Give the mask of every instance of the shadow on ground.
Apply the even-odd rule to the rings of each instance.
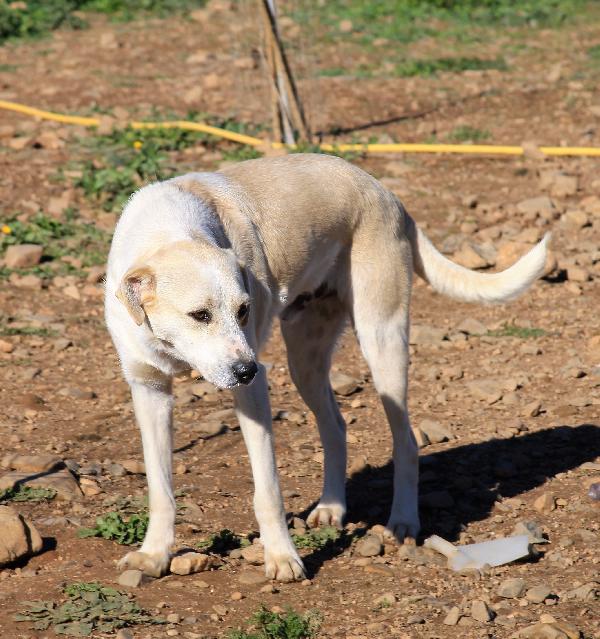
[[[600,427],[593,424],[583,424],[576,426],[558,426],[530,433],[511,439],[494,439],[420,455],[420,488],[421,538],[434,534],[439,534],[450,540],[456,540],[461,530],[470,523],[487,518],[498,499],[515,497],[544,484],[548,479],[593,460],[600,454]],[[351,476],[347,483],[348,509],[348,521],[363,522],[369,526],[386,522],[392,497],[392,480],[393,466],[391,462],[384,466],[367,468]],[[305,559],[312,571],[317,572],[324,561],[344,550],[342,545],[331,549],[327,557],[322,553],[314,553]],[[302,514],[307,515],[315,503]]]

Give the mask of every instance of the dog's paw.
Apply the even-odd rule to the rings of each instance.
[[[151,554],[140,551],[135,551],[127,554],[118,562],[117,567],[119,571],[122,571],[130,569],[142,571],[146,575],[157,578],[160,577],[168,572],[169,562],[170,558],[168,554]]]
[[[266,575],[269,579],[273,579],[282,582],[290,582],[300,580],[305,578],[305,573],[302,561],[298,555],[294,552],[289,554],[265,554],[265,563]]]
[[[409,523],[390,519],[385,527],[384,538],[391,541],[395,541],[409,545],[415,545],[417,536],[420,528],[419,523]]]
[[[333,526],[340,529],[343,527],[343,521],[345,514],[345,508],[341,505],[331,505],[329,506],[317,506],[310,514],[307,519],[307,523],[310,527],[315,528],[321,526]]]

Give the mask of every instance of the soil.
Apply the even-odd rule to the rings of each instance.
[[[271,594],[239,581],[246,562],[225,556],[221,569],[185,577],[173,575],[147,583],[133,592],[144,608],[196,618],[167,628],[132,627],[133,637],[218,637],[239,626],[260,606],[321,611],[323,637],[509,637],[548,614],[590,637],[600,637],[599,601],[569,598],[566,593],[584,583],[600,581],[600,503],[587,496],[587,485],[600,478],[600,320],[595,310],[600,302],[599,208],[590,198],[598,193],[600,182],[595,158],[540,158],[534,151],[522,158],[417,155],[360,157],[353,160],[393,189],[434,242],[451,255],[463,242],[526,243],[550,229],[558,268],[511,305],[480,307],[449,301],[417,282],[413,296],[412,323],[442,329],[440,336],[411,345],[410,408],[413,427],[434,419],[452,432],[453,439],[421,449],[422,539],[434,533],[456,542],[480,541],[511,534],[517,521],[538,521],[550,543],[538,547],[538,558],[472,575],[454,574],[431,553],[387,546],[382,556],[358,561],[354,545],[321,551],[303,551],[310,582],[275,585]],[[0,98],[64,112],[89,113],[92,104],[110,111],[119,107],[136,117],[150,117],[151,108],[182,113],[188,108],[261,124],[270,121],[263,74],[251,54],[254,16],[221,3],[208,7],[209,20],[148,20],[115,25],[97,18],[86,31],[59,31],[47,39],[0,48],[0,65],[17,65],[16,71],[0,70]],[[507,72],[478,71],[424,78],[303,78],[300,89],[311,94],[314,129],[349,128],[430,109],[430,114],[361,129],[360,135],[420,142],[433,134],[440,140],[464,124],[489,131],[491,142],[597,146],[600,91],[585,51],[600,40],[600,22],[536,32],[528,48],[515,47]],[[82,278],[67,283],[57,278],[40,290],[27,290],[4,279],[0,286],[0,313],[50,333],[4,337],[14,350],[0,354],[0,430],[4,453],[54,454],[82,465],[143,459],[128,389],[103,321],[101,287]],[[106,540],[77,538],[76,529],[112,509],[116,498],[142,498],[146,491],[144,475],[115,476],[103,470],[97,480],[102,492],[75,502],[19,503],[15,507],[35,524],[45,540],[44,552],[0,571],[0,633],[3,638],[53,636],[12,620],[26,600],[59,600],[62,585],[78,581],[117,582],[116,562],[128,549]],[[229,394],[215,391],[197,399],[188,391],[195,382],[189,376],[176,382],[175,466],[183,466],[173,479],[183,508],[177,526],[177,548],[191,546],[224,527],[244,535],[256,529],[247,454],[236,424],[209,435],[202,427],[212,413],[232,407]],[[349,426],[348,530],[363,532],[386,521],[391,495],[390,434],[367,367],[349,330],[340,342],[333,367],[359,380],[360,392],[338,399]],[[3,215],[36,210],[64,192],[64,184],[50,178],[80,153],[75,138],[82,130],[1,112],[0,195]],[[289,515],[305,517],[318,498],[322,477],[322,452],[314,422],[289,379],[282,342],[276,327],[261,359],[270,365],[272,412],[289,411],[289,417],[275,422],[278,464]],[[540,603],[498,597],[498,585],[509,577],[522,577],[529,588],[546,584],[554,595]],[[215,170],[221,154],[199,147],[175,156],[182,169]],[[312,69],[334,65],[337,50],[332,43],[302,52]],[[550,195],[556,210],[548,217],[527,213],[516,204],[539,195]],[[76,189],[70,196],[83,215],[109,228],[116,218],[97,211]],[[477,621],[470,614],[473,600],[484,600],[497,614],[492,622]],[[472,382],[491,380],[501,398],[493,400],[473,392]],[[561,194],[554,171],[577,177],[576,191]],[[467,334],[458,328],[467,317],[481,321],[490,334]],[[493,56],[508,35],[478,46],[478,52]],[[464,614],[456,627],[442,623],[454,605]],[[533,503],[546,493],[554,509],[538,510]],[[382,607],[376,599],[392,592],[397,602]],[[53,144],[35,143],[43,132],[53,132]],[[417,53],[432,52],[432,42],[415,43]],[[573,222],[571,211],[585,211],[584,224]],[[451,54],[449,42],[442,42],[435,55]],[[79,300],[67,294],[68,283],[80,290]],[[510,37],[520,43],[526,35],[511,31]],[[520,328],[505,336],[504,324]],[[25,136],[25,146],[10,144]]]

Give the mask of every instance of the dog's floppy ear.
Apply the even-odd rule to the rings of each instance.
[[[145,315],[143,309],[144,304],[154,298],[155,292],[155,276],[153,271],[147,266],[135,266],[126,273],[116,294],[117,298],[122,302],[127,309],[129,313],[138,326],[144,322]]]

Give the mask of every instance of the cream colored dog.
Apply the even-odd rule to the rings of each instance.
[[[324,451],[324,479],[321,499],[308,518],[309,525],[341,525],[345,514],[345,480],[346,458],[345,426],[328,379],[333,347],[346,321],[350,318],[383,403],[393,435],[394,495],[387,530],[399,540],[414,539],[419,529],[418,502],[418,453],[406,410],[409,310],[413,269],[441,293],[465,301],[500,302],[519,296],[541,273],[545,265],[547,237],[508,270],[495,274],[478,274],[450,262],[433,247],[393,194],[365,172],[340,159],[322,155],[299,154],[273,159],[250,160],[214,173],[194,173],[144,187],[131,197],[117,226],[109,256],[106,289],[106,319],[132,392],[136,417],[141,430],[150,500],[150,526],[140,551],[127,554],[120,562],[120,568],[138,568],[155,577],[167,572],[174,535],[175,504],[171,485],[172,425],[172,376],[193,367],[217,387],[231,388],[251,464],[255,486],[254,504],[264,550],[267,577],[287,581],[302,578],[305,570],[288,533],[276,469],[266,373],[256,359],[275,317],[280,317],[292,379],[317,420]]]

